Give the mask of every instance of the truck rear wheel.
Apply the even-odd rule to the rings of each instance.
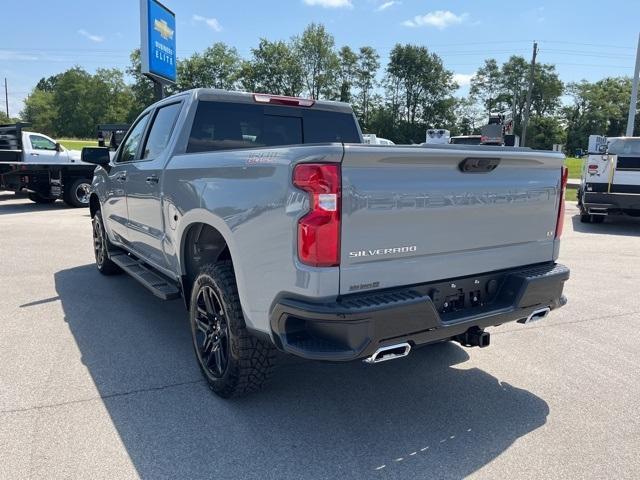
[[[67,186],[65,186],[63,197],[64,202],[68,205],[75,208],[88,207],[89,203],[91,180],[82,178],[75,180]]]
[[[202,267],[193,285],[190,303],[190,322],[194,348],[200,368],[212,391],[223,398],[227,398],[241,396],[261,389],[270,377],[273,370],[275,355],[274,346],[251,335],[247,330],[243,316],[231,261],[225,261],[214,264],[207,264]]]
[[[45,197],[37,193],[31,192],[29,193],[28,194],[28,198],[32,201],[38,204],[49,204],[54,203],[56,199],[55,198]]]

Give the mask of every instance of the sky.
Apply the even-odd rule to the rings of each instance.
[[[636,49],[640,27],[640,0],[610,0],[606,2],[591,0],[517,0],[513,1],[473,0],[428,1],[417,0],[163,0],[177,15],[176,33],[178,58],[187,56],[219,41],[235,46],[243,57],[248,57],[260,38],[284,40],[301,33],[310,22],[322,22],[335,38],[337,47],[348,45],[355,49],[366,44],[376,48],[384,66],[395,43],[409,43],[423,45],[441,56],[447,68],[453,71],[460,86],[459,95],[467,94],[470,77],[486,58],[496,58],[500,63],[514,54],[530,57],[534,39],[539,45],[538,61],[555,64],[561,79],[566,82],[584,80],[594,81],[608,76],[633,75]],[[13,1],[3,0],[0,11],[3,20],[0,29],[0,83],[5,76],[8,82],[10,115],[15,116],[23,108],[23,101],[40,78],[55,74],[77,65],[91,72],[100,67],[125,67],[129,62],[129,53],[140,45],[139,20],[139,2],[135,0],[111,0],[104,2],[81,0],[29,0]]]

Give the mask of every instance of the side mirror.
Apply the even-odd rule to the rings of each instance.
[[[55,151],[60,152],[62,151],[62,147],[60,143],[56,142],[55,147]]]
[[[109,165],[110,161],[109,149],[104,147],[84,147],[81,152],[81,161],[101,166]]]

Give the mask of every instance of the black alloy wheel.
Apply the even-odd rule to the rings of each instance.
[[[210,285],[202,285],[197,293],[195,317],[192,323],[194,345],[199,362],[206,375],[212,379],[219,379],[223,377],[229,363],[229,328],[223,306],[217,294]]]

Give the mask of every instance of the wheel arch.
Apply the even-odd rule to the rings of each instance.
[[[91,218],[93,218],[98,210],[100,210],[100,204],[98,196],[96,193],[91,193],[89,201],[90,214]]]
[[[180,271],[185,302],[188,309],[192,285],[201,266],[210,263],[215,263],[225,260],[231,261],[239,290],[242,283],[233,253],[234,247],[231,241],[230,231],[226,231],[226,224],[202,218],[192,218],[190,222],[186,223],[179,234],[180,242],[178,247]]]

